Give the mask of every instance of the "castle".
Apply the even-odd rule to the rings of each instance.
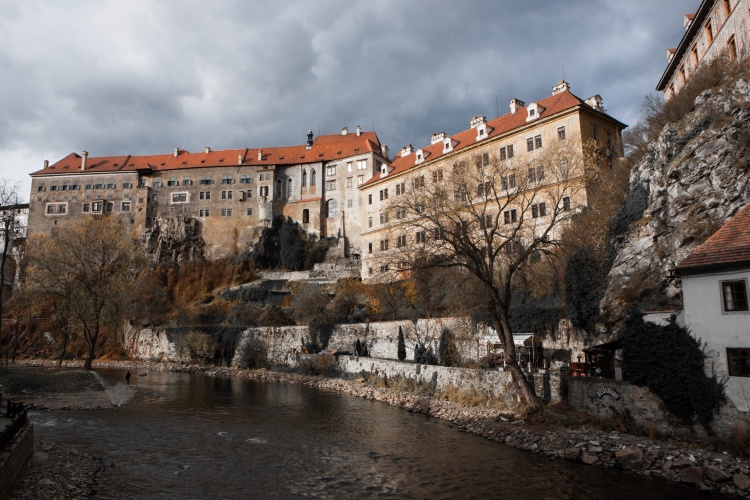
[[[304,230],[319,237],[343,237],[345,256],[362,259],[362,278],[373,277],[373,248],[389,248],[383,231],[399,223],[381,216],[389,193],[396,197],[405,189],[404,178],[421,171],[437,183],[440,173],[458,162],[492,158],[500,161],[533,157],[554,142],[563,141],[580,144],[592,140],[607,158],[623,156],[621,133],[626,126],[608,115],[598,94],[584,101],[571,93],[567,81],[554,86],[551,96],[528,104],[518,99],[510,100],[510,112],[491,120],[475,116],[468,129],[453,135],[434,134],[430,145],[414,150],[409,146],[401,150],[396,159],[390,160],[387,146],[381,144],[375,132],[343,128],[340,134],[314,136],[309,130],[306,143],[298,146],[214,151],[208,147],[198,154],[175,148],[171,155],[89,157],[88,152],[74,153],[31,174],[32,180],[28,221],[28,233],[51,233],[60,222],[100,215],[116,215],[128,221],[139,234],[171,221],[189,220],[201,240],[206,258],[222,258],[247,247],[275,216],[287,216],[300,223]],[[567,201],[575,206],[586,205],[585,197]]]

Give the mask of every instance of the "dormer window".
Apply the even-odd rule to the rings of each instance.
[[[421,149],[417,149],[415,154],[416,154],[415,164],[419,164],[424,162],[426,158],[427,154]]]
[[[488,137],[489,133],[494,130],[485,123],[481,123],[476,127],[477,131],[477,135],[476,140],[479,141]]]
[[[387,176],[388,173],[388,169],[387,165],[383,164],[381,167],[381,178]]]
[[[447,139],[444,143],[444,151],[445,153],[450,152],[453,150],[453,142],[451,139]]]
[[[541,106],[536,103],[530,103],[527,107],[527,111],[528,115],[526,121],[528,122],[539,118],[545,108]]]

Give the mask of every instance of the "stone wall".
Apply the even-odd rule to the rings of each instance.
[[[0,499],[4,499],[9,498],[15,484],[27,463],[33,454],[33,443],[34,439],[33,424],[29,423],[18,433],[14,441],[9,448],[0,453]]]
[[[439,391],[451,387],[474,391],[481,394],[514,402],[515,394],[510,373],[499,369],[478,370],[474,369],[426,365],[382,359],[352,356],[338,356],[338,367],[341,372],[353,374],[372,374],[390,379],[401,378],[419,383]],[[560,397],[559,374],[541,370],[537,373],[529,374],[533,379],[536,391],[547,402],[559,401]]]

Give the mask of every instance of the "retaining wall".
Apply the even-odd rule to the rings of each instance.
[[[10,497],[11,492],[16,482],[33,453],[33,443],[34,439],[33,424],[28,423],[18,434],[9,448],[0,453],[0,500],[4,500]]]

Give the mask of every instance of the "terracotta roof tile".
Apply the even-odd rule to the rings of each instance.
[[[712,268],[746,266],[750,266],[750,203],[742,209],[728,222],[705,242],[699,246],[686,258],[678,264],[678,270],[682,272],[705,270]]]
[[[488,138],[496,137],[527,125],[526,119],[528,115],[527,107],[520,107],[513,113],[507,113],[497,118],[487,121]],[[535,102],[544,109],[539,115],[539,120],[580,105],[589,106],[582,100],[567,90]],[[415,161],[416,148],[413,152],[402,157],[398,151],[394,160],[389,166],[388,176],[396,175],[416,166]],[[446,135],[446,139],[450,138],[455,142],[452,152],[476,144],[477,131],[474,127],[450,136]],[[423,147],[424,157],[428,163],[443,156],[443,140],[434,144]],[[376,175],[363,185],[366,186],[380,181],[380,175]]]
[[[263,166],[286,165],[324,161],[332,161],[371,152],[380,153],[380,143],[375,132],[362,132],[360,136],[350,133],[345,136],[337,134],[319,136],[313,143],[312,149],[307,150],[305,145],[269,148],[219,150],[206,152],[192,153],[179,149],[176,157],[174,153],[148,156],[88,157],[87,161],[86,172],[105,172],[151,170],[156,172],[180,169],[239,165],[237,157],[242,156],[242,165],[246,166],[259,165]],[[72,152],[70,155],[44,169],[34,172],[31,176],[77,173],[81,172],[81,156]],[[258,159],[260,150],[263,159]]]

